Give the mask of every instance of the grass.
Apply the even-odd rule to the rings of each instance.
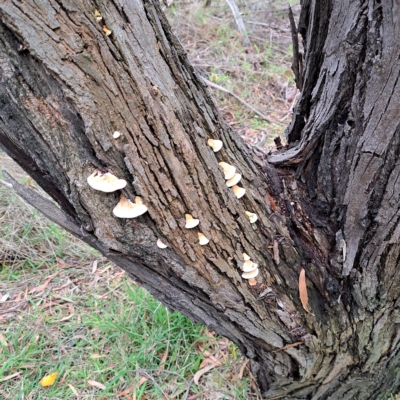
[[[191,322],[183,315],[169,311],[146,291],[138,286],[120,269],[43,217],[13,194],[9,188],[0,186],[0,399],[52,399],[210,399],[258,399],[254,379],[247,369],[244,375],[240,371],[245,362],[235,345],[211,332],[202,326]],[[4,154],[0,154],[0,163],[26,184],[34,185]],[[46,389],[40,385],[41,378],[54,372],[59,372],[55,383]],[[196,386],[193,380],[196,372],[212,363],[217,366],[203,375]]]

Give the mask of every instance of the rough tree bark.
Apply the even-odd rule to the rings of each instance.
[[[250,152],[221,118],[201,79],[196,75],[155,0],[0,0],[0,145],[58,203],[59,209],[13,181],[14,188],[45,214],[107,256],[166,305],[211,328],[235,342],[246,356],[251,358],[265,396],[295,399],[376,399],[399,389],[400,323],[399,301],[400,271],[399,177],[400,127],[399,104],[400,5],[396,2],[376,0],[303,0],[299,28],[305,45],[302,93],[288,132],[290,148],[263,161]],[[111,211],[118,201],[119,193],[104,194],[87,187],[86,178],[96,169],[109,171],[129,182],[123,192],[130,198],[140,194],[150,211],[135,220],[116,219]],[[242,173],[246,195],[239,201],[226,186],[218,161],[230,162]],[[241,277],[239,265],[244,251],[261,265],[256,287],[251,287]],[[198,246],[197,231],[184,229],[184,213],[200,218],[200,230],[211,239],[209,246]],[[298,279],[302,266],[306,272],[310,313],[303,309],[299,298]],[[208,138],[220,138],[225,146],[216,154],[206,144]],[[251,226],[243,211],[257,212],[260,221]],[[157,237],[170,246],[163,250],[156,246]],[[280,262],[273,254],[274,241],[278,244]],[[98,23],[93,10],[98,9],[104,19]],[[117,129],[123,135],[116,141],[111,135]],[[107,37],[101,27],[105,25],[113,32]]]

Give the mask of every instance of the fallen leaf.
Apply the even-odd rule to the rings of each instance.
[[[266,193],[269,201],[270,202],[272,211],[275,212],[276,208],[276,204],[274,200],[271,195],[268,192]]]
[[[278,265],[280,261],[279,251],[278,242],[275,240],[274,239],[273,246],[273,257],[276,264]]]
[[[87,381],[91,386],[96,387],[100,389],[105,390],[106,386],[96,381],[90,380]]]
[[[93,354],[89,357],[92,359],[98,359],[103,358],[108,356],[106,355],[95,354],[97,353]],[[83,336],[82,334],[81,336]]]
[[[6,346],[7,348],[8,344],[3,334],[0,331],[0,342],[5,348]]]
[[[193,381],[197,386],[199,382],[200,377],[205,374],[217,366],[217,364],[213,364],[211,365],[210,365],[197,371],[194,376],[193,379]]]
[[[294,347],[298,346],[299,345],[304,343],[302,340],[301,342],[297,342],[295,343],[289,344],[283,347],[273,351],[274,353],[284,350]]]
[[[241,380],[243,378],[244,370],[247,365],[249,361],[248,358],[242,365],[240,368],[238,376],[239,380]]]
[[[51,374],[46,376],[42,379],[40,383],[42,387],[48,387],[54,384],[55,381],[58,375],[58,372],[55,372]]]
[[[70,384],[68,384],[69,387],[73,393],[77,398],[78,399],[80,399],[80,396],[78,392],[74,386]]]
[[[309,311],[308,302],[308,295],[307,291],[306,280],[305,269],[302,267],[299,277],[299,289],[300,299],[303,307],[305,311],[311,314],[313,314]]]
[[[98,264],[98,260],[94,260],[93,263],[92,270],[92,274],[94,274],[96,272]]]
[[[8,380],[12,379],[22,374],[20,373],[22,372],[17,372],[13,374],[0,379],[0,382],[4,382]]]
[[[46,281],[41,285],[35,288],[31,289],[28,293],[30,294],[43,292],[47,287],[53,278],[59,274],[58,272],[54,274],[47,277]]]
[[[159,372],[163,370],[164,369],[164,365],[168,357],[168,347],[167,347],[164,353],[160,363],[160,366],[158,370]]]
[[[145,383],[148,379],[147,377],[142,376],[139,381],[139,387]]]

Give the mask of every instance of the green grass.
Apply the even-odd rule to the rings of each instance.
[[[208,331],[205,327],[193,323],[181,314],[169,311],[146,291],[128,278],[125,273],[84,244],[73,238],[56,225],[48,221],[11,192],[9,188],[0,185],[0,399],[44,399],[55,400],[76,399],[75,391],[83,399],[110,399],[123,398],[123,392],[130,399],[185,399],[188,394],[211,400],[216,392],[223,398],[243,400],[248,398],[257,399],[248,385],[249,378],[236,379],[243,361],[236,346]],[[218,358],[222,364],[201,377],[198,386],[193,383],[194,374],[203,367],[201,363],[211,355]],[[54,372],[59,372],[55,383],[47,388],[41,387],[40,382],[43,377]],[[16,167],[10,164],[15,170],[13,174],[26,184],[31,184]],[[0,162],[10,162],[0,152]]]

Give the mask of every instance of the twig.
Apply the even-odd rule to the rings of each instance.
[[[234,0],[226,0],[231,10],[234,17],[239,30],[241,34],[243,39],[243,43],[245,47],[250,47],[251,45],[242,17],[238,8]]]
[[[11,183],[10,185],[10,183],[0,179],[0,183],[7,187],[11,188],[13,187]]]
[[[7,171],[3,170],[2,172],[9,182],[6,186],[10,185],[19,196],[53,222],[59,225],[71,233],[81,238],[82,234],[80,228],[59,208],[52,202],[46,199],[37,192],[17,182]]]
[[[203,77],[202,76],[203,81],[210,87],[212,87],[228,94],[236,98],[237,100],[250,109],[262,118],[268,122],[277,124],[284,125],[282,122],[276,121],[270,118],[255,108],[238,96],[232,92],[210,81]]]
[[[288,13],[291,29],[292,38],[293,46],[293,56],[292,69],[295,76],[295,80],[297,88],[301,91],[303,84],[302,69],[302,56],[299,52],[298,33],[296,25],[291,7],[289,5]]]

